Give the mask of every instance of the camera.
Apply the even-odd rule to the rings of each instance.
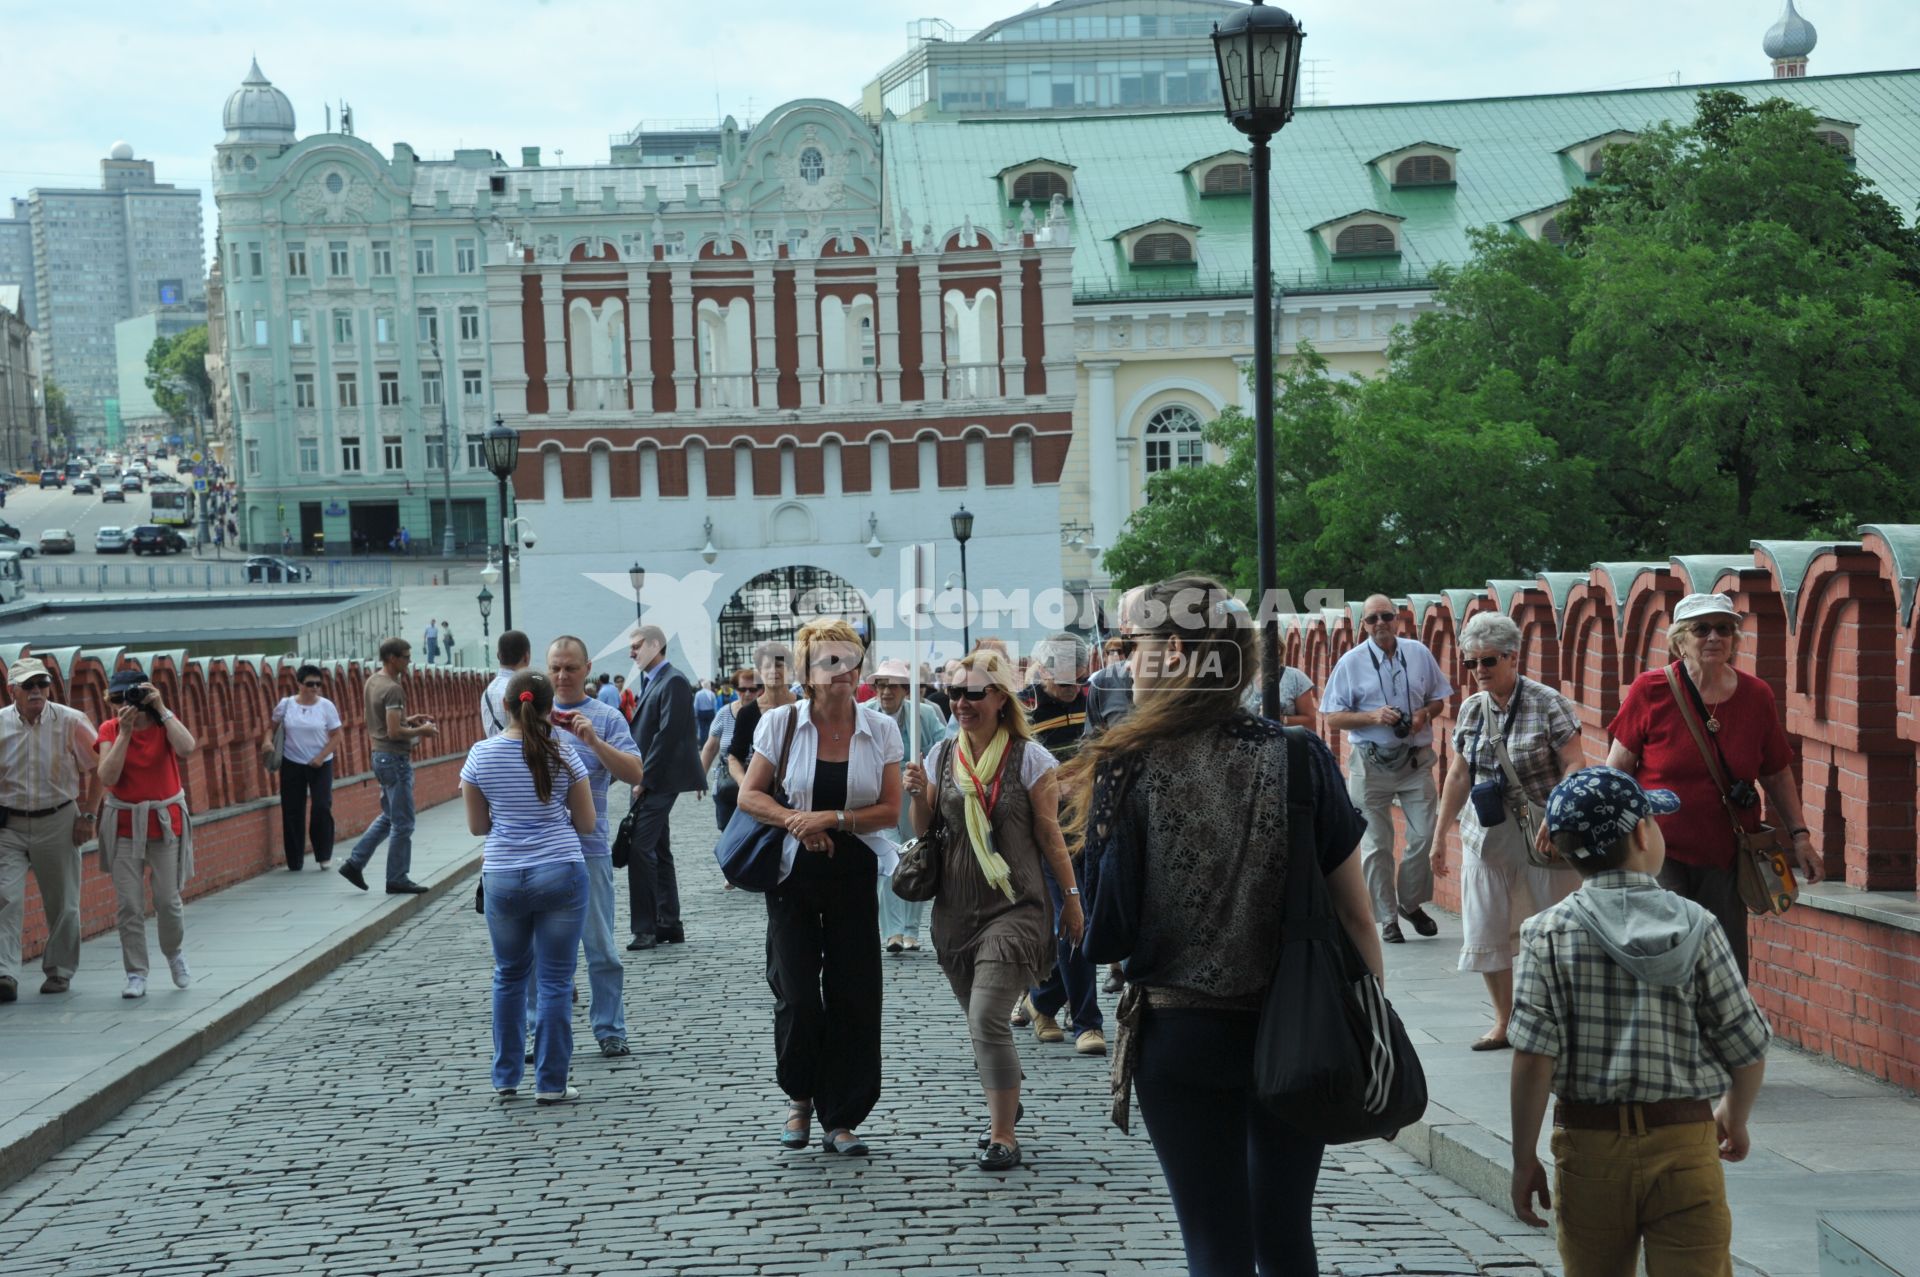
[[[1744,810],[1758,806],[1760,799],[1755,783],[1747,780],[1739,780],[1732,783],[1729,788],[1729,798],[1733,805]]]
[[[534,548],[537,542],[537,536],[532,530],[527,530],[522,533],[522,544],[524,548],[530,550]]]
[[[1403,715],[1392,725],[1392,730],[1396,738],[1404,739],[1410,736],[1413,730],[1411,718]]]

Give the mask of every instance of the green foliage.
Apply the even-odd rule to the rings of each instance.
[[[1705,91],[1691,126],[1661,126],[1630,147],[1609,148],[1599,182],[1579,189],[1560,221],[1569,241],[1563,250],[1493,227],[1477,233],[1471,260],[1440,275],[1438,311],[1421,316],[1393,342],[1385,376],[1356,384],[1330,379],[1323,358],[1306,349],[1275,394],[1280,583],[1294,593],[1330,585],[1404,592],[1684,550],[1743,549],[1751,538],[1849,535],[1859,522],[1920,519],[1920,233],[1813,133],[1814,116],[1800,108]],[[1195,567],[1247,586],[1254,584],[1252,422],[1233,414],[1209,427],[1221,464],[1155,476],[1148,500],[1105,558],[1116,581],[1128,584]]]
[[[70,434],[78,419],[63,388],[54,380],[49,378],[44,381],[43,389],[46,428],[49,436]]]
[[[196,407],[211,402],[212,386],[205,362],[208,346],[207,327],[199,324],[172,337],[158,337],[146,355],[148,371],[145,380],[157,406],[177,423],[190,425]]]

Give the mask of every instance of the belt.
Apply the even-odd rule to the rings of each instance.
[[[0,808],[6,812],[9,817],[20,817],[30,819],[43,818],[54,814],[72,804],[73,800],[66,800],[51,807],[37,810],[25,810],[8,807]]]
[[[1622,1134],[1642,1134],[1652,1128],[1713,1121],[1712,1105],[1706,1099],[1674,1099],[1656,1102],[1619,1104],[1590,1104],[1561,1101],[1555,1104],[1554,1125],[1569,1129],[1617,1131]]]

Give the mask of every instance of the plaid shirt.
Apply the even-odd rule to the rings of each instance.
[[[1508,709],[1514,712],[1512,728],[1506,739],[1508,752],[1526,798],[1543,807],[1563,772],[1557,752],[1580,731],[1570,703],[1560,692],[1520,675],[1515,690],[1518,707],[1510,700]],[[1457,758],[1470,767],[1470,785],[1502,774],[1494,744],[1505,728],[1508,715],[1493,704],[1490,694],[1483,691],[1466,698],[1457,716],[1453,740]],[[1460,825],[1463,849],[1478,856],[1482,850],[1485,833],[1472,803],[1464,805]]]
[[[1525,921],[1515,968],[1514,1006],[1508,1037],[1516,1050],[1555,1057],[1553,1093],[1572,1102],[1610,1104],[1721,1097],[1731,1081],[1730,1070],[1759,1062],[1765,1055],[1771,1030],[1743,982],[1724,932],[1715,924],[1708,929],[1692,980],[1686,986],[1666,988],[1644,983],[1613,962],[1564,901]],[[1580,890],[1592,891],[1653,882],[1647,875],[1612,869],[1591,876]]]

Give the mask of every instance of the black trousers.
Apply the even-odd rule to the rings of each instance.
[[[871,1112],[881,1094],[882,963],[878,932],[877,863],[871,851],[856,840],[842,838],[833,856],[799,850],[789,879],[768,895],[767,979],[775,998],[775,1042],[778,1084],[791,1099],[812,1100],[823,1131],[857,1128]]]
[[[1700,904],[1718,920],[1728,940],[1744,981],[1748,976],[1749,953],[1748,934],[1748,912],[1739,895],[1736,871],[1731,867],[1719,869],[1666,859],[1658,876],[1660,885],[1680,896]]]
[[[302,869],[306,845],[310,837],[315,861],[324,865],[332,858],[335,833],[331,804],[333,760],[317,767],[283,760],[280,770],[283,845],[286,862],[290,869]]]
[[[649,791],[642,796],[629,854],[628,869],[631,912],[631,933],[636,937],[651,937],[680,926],[680,900],[669,834],[669,817],[678,794]]]
[[[1310,1217],[1324,1146],[1308,1140],[1261,1108],[1250,1087],[1257,1014],[1166,1010],[1149,1012],[1142,1027],[1135,1078],[1138,1105],[1168,1184],[1183,1237],[1190,1277],[1295,1277],[1319,1272]]]

